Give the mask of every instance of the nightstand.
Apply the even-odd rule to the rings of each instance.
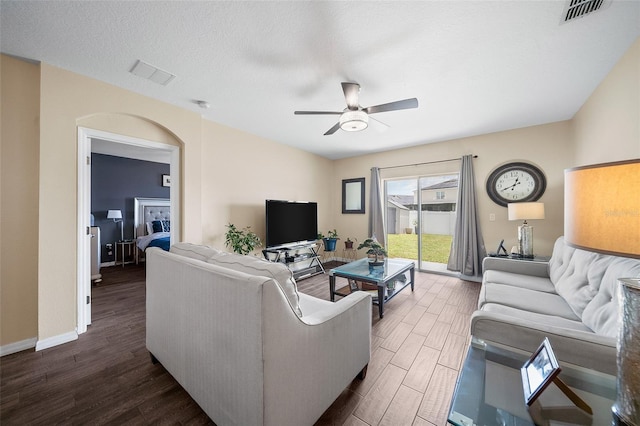
[[[127,241],[119,241],[115,243],[116,247],[115,252],[115,264],[118,265],[118,253],[120,253],[120,263],[123,268],[126,263],[133,263],[138,264],[138,256],[136,248],[136,242],[132,240]],[[126,261],[125,252],[126,248],[126,256],[134,259],[128,262]]]

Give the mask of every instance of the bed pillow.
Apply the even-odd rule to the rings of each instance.
[[[152,228],[153,233],[162,232],[170,232],[170,221],[168,220],[157,220],[151,222]]]
[[[273,278],[283,291],[287,298],[291,307],[300,318],[302,314],[299,304],[299,297],[296,283],[290,270],[282,263],[263,260],[252,256],[248,256],[231,253],[222,252],[208,259],[206,262],[256,276],[263,276]]]
[[[153,234],[153,227],[152,222],[146,222],[146,234],[149,235]]]
[[[206,261],[213,256],[217,254],[222,253],[220,251],[206,246],[189,243],[181,242],[172,245],[169,251],[172,253],[186,257],[203,261]]]

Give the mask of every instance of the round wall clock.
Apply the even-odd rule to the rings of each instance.
[[[512,162],[501,166],[492,171],[486,183],[486,189],[489,196],[494,202],[501,206],[506,207],[508,203],[519,202],[530,202],[537,201],[543,194],[546,188],[546,179],[544,173],[537,167],[529,163],[521,162]]]

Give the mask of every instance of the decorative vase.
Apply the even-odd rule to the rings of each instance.
[[[616,401],[612,408],[615,425],[640,425],[640,278],[626,278],[618,280],[620,284],[619,293],[619,313],[620,325],[617,346],[617,365],[618,369],[617,380],[617,394]]]

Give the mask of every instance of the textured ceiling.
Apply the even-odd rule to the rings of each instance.
[[[0,46],[3,53],[41,61],[200,113],[204,118],[333,159],[570,119],[640,34],[640,1],[613,0],[607,8],[568,23],[561,23],[565,1],[526,1],[324,2],[277,2],[45,1],[0,1]],[[360,103],[364,107],[416,96],[420,104],[417,109],[376,114],[376,118],[391,126],[386,129],[373,121],[365,132],[349,133],[340,130],[330,137],[322,134],[337,122],[337,116],[294,116],[293,110],[343,110],[345,103],[340,84],[344,80],[361,84]],[[177,76],[165,87],[129,73],[138,58]],[[211,109],[200,109],[193,101],[201,99],[211,104]]]

